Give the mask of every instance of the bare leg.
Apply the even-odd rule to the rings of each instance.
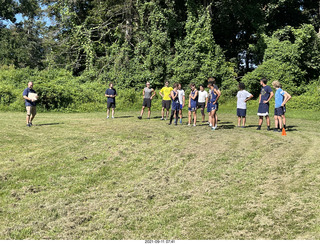
[[[286,125],[286,121],[285,114],[281,115],[281,116],[283,123],[284,128]]]
[[[151,114],[151,108],[148,108],[148,118],[150,118]]]
[[[29,124],[30,122],[30,115],[27,115],[26,118],[26,123]]]
[[[259,126],[262,126],[263,122],[263,116],[259,116]]]
[[[276,116],[278,117],[279,125],[279,129],[282,129],[283,128],[282,123],[281,116]]]
[[[241,118],[242,117],[238,116],[238,127],[240,127],[241,123]]]
[[[30,118],[30,122],[31,124],[36,115],[34,114],[35,115],[31,115]]]
[[[267,125],[269,128],[270,124],[270,118],[267,114],[266,119]]]
[[[246,121],[246,117],[242,117],[243,126],[245,126]]]
[[[169,109],[167,109],[166,114],[166,119],[168,119],[169,115]]]
[[[162,114],[162,119],[164,119],[164,107],[162,107],[161,116]]]
[[[213,126],[217,127],[218,117],[217,112],[215,112],[215,125]]]
[[[140,115],[141,118],[143,116],[144,110],[145,107],[143,105]]]
[[[195,110],[193,113],[194,123],[194,125],[196,125],[197,115]]]
[[[216,121],[216,115],[215,117],[216,111],[217,110],[213,110],[212,112],[211,110],[211,118],[212,126],[213,128],[216,122],[215,119]]]
[[[188,111],[188,123],[190,126],[191,122],[191,111]]]
[[[114,113],[115,109],[113,107],[112,109],[112,119],[114,117]]]
[[[107,109],[107,119],[109,117],[110,109]]]

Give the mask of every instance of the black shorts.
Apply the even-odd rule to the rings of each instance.
[[[240,117],[246,117],[246,109],[243,109],[237,108],[237,116]]]
[[[151,107],[151,99],[149,98],[144,98],[143,103],[143,105],[141,106],[149,108]]]
[[[284,107],[282,106],[278,108],[275,108],[274,114],[275,116],[279,116],[284,115],[285,111],[284,113]]]
[[[205,103],[198,103],[198,110],[200,107],[202,111],[203,110],[205,109]]]
[[[162,107],[168,110],[170,109],[171,104],[171,100],[162,100]]]
[[[115,108],[116,106],[114,102],[108,102],[107,104],[107,108],[110,109],[111,108]]]

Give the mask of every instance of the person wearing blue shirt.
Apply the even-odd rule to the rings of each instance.
[[[194,83],[192,83],[190,84],[191,92],[189,96],[188,114],[189,118],[188,119],[188,126],[190,126],[191,122],[192,114],[193,112],[193,119],[194,121],[193,126],[196,126],[196,121],[197,117],[196,113],[197,109],[198,91],[197,91]]]
[[[110,108],[112,108],[112,119],[114,119],[114,111],[116,106],[115,99],[116,95],[117,97],[117,93],[116,91],[113,87],[113,83],[110,83],[109,86],[110,87],[106,90],[105,95],[107,98],[107,119],[109,118]]]
[[[216,112],[218,108],[218,107],[217,103],[219,98],[221,94],[218,89],[216,89],[214,84],[211,82],[209,82],[208,85],[209,89],[210,88],[209,92],[210,96],[210,110],[211,108],[210,114],[209,125],[212,129],[213,131],[217,129],[217,121]]]
[[[32,122],[36,114],[36,101],[38,97],[35,91],[34,89],[33,91],[33,82],[28,82],[28,86],[23,92],[23,97],[25,100],[26,112],[27,110],[26,120],[27,126],[30,127],[32,126]]]
[[[291,97],[291,95],[284,91],[280,88],[281,86],[280,82],[276,80],[272,82],[272,86],[276,89],[275,98],[275,112],[274,110],[275,127],[274,132],[281,132],[282,130],[282,124],[283,126],[282,119],[283,117],[285,112],[284,107],[287,102]]]
[[[261,91],[259,97],[259,106],[257,115],[259,116],[259,124],[257,128],[257,130],[261,130],[261,128],[263,121],[263,117],[266,117],[267,126],[267,130],[270,131],[270,127],[269,108],[269,102],[274,95],[274,94],[270,86],[267,85],[267,80],[266,78],[262,78],[260,81],[260,85],[262,86]]]

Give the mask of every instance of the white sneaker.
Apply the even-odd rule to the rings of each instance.
[[[112,119],[114,119],[114,116],[112,116]]]
[[[197,124],[193,124],[194,128],[196,125]]]
[[[210,122],[209,126],[212,127],[212,124]]]
[[[107,119],[109,119],[109,116],[107,116]]]
[[[188,125],[189,126],[190,126],[189,122]]]

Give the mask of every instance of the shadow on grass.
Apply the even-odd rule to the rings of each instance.
[[[63,123],[46,123],[42,124],[37,124],[33,126],[47,126],[54,125],[65,124]]]
[[[217,128],[220,129],[234,129],[235,127],[235,125],[229,125],[221,124],[221,122],[219,126],[219,123]]]
[[[286,132],[287,131],[297,131],[299,130],[293,128],[297,127],[299,126],[297,126],[287,126]]]
[[[116,119],[127,118],[131,118],[135,116],[118,116],[114,118]]]

